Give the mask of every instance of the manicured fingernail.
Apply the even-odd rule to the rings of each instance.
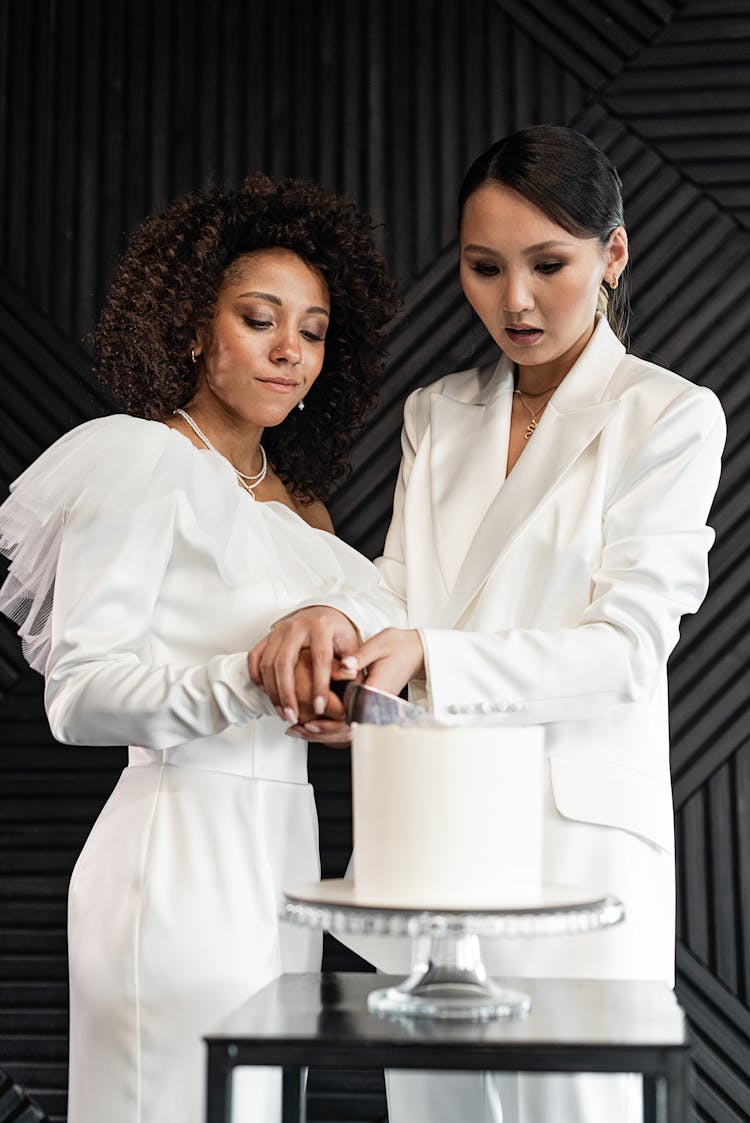
[[[325,712],[325,708],[326,700],[323,696],[317,696],[314,700],[314,709],[315,713],[321,715]]]
[[[301,739],[305,739],[305,735],[301,732],[290,728],[284,731],[286,735],[292,738]]]
[[[348,656],[341,659],[341,664],[351,670],[357,670],[357,659],[353,656]]]
[[[290,708],[286,707],[283,712],[284,718],[292,724],[296,724],[298,720],[297,714]]]
[[[313,723],[305,723],[304,726],[305,730],[317,734],[321,732],[321,728]]]
[[[275,707],[277,714],[282,721],[286,720],[284,711],[280,705]]]

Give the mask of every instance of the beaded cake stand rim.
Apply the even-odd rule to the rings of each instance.
[[[406,936],[462,934],[501,938],[522,935],[554,935],[590,932],[615,925],[624,919],[624,906],[617,896],[609,894],[586,897],[585,890],[580,890],[580,900],[538,905],[501,906],[495,909],[456,909],[371,905],[351,900],[351,883],[345,879],[329,879],[284,890],[281,917],[291,923],[340,934]],[[337,884],[350,889],[337,900],[327,895]],[[322,888],[327,899],[314,900],[316,887]],[[547,887],[570,889],[574,887]]]

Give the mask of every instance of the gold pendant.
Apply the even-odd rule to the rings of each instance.
[[[528,425],[524,437],[525,440],[528,440],[536,429],[537,427],[537,423],[536,418],[532,418],[532,419]]]

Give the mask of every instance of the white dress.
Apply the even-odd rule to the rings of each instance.
[[[57,442],[19,478],[0,512],[0,544],[12,560],[11,574],[0,595],[0,608],[19,621],[28,662],[45,673],[47,710],[53,735],[67,744],[130,745],[129,762],[88,838],[71,878],[69,901],[70,1015],[69,1123],[200,1123],[204,1116],[204,1035],[256,990],[281,972],[319,970],[319,935],[278,924],[278,895],[285,886],[319,878],[316,808],[306,772],[306,744],[288,737],[267,698],[247,678],[246,653],[274,621],[300,604],[320,600],[348,609],[370,633],[398,618],[370,563],[331,534],[313,529],[284,504],[256,502],[239,487],[229,462],[159,423],[115,415],[86,423]],[[244,1069],[235,1080],[234,1117],[244,1123],[267,1123],[278,1118],[278,1071]]]

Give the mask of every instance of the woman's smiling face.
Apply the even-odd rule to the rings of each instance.
[[[196,353],[200,358],[198,392],[209,393],[224,412],[263,428],[279,424],[300,401],[321,372],[325,354],[325,337],[330,317],[330,302],[327,285],[321,273],[288,249],[272,248],[252,252],[237,259],[228,269],[218,295],[210,331],[197,341]]]
[[[496,343],[520,369],[534,368],[534,379],[552,383],[560,381],[580,355],[593,331],[601,279],[619,275],[627,262],[627,239],[623,227],[616,227],[605,246],[596,238],[581,238],[570,234],[517,192],[498,183],[486,182],[467,199],[462,216],[460,276],[464,293]]]

